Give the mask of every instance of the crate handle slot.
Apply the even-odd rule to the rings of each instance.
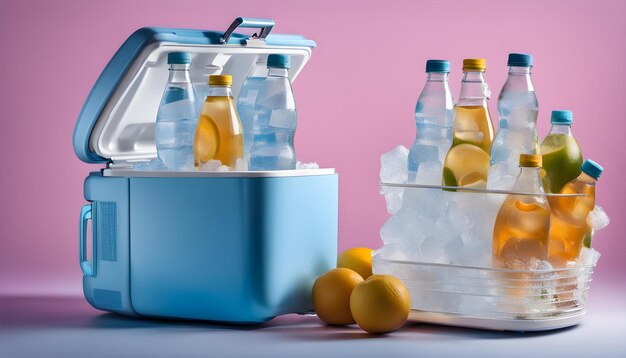
[[[87,222],[92,219],[92,204],[87,204],[82,207],[80,212],[79,227],[79,261],[82,271],[85,276],[95,276],[95,271],[94,264],[96,257],[96,245],[95,238],[92,234],[92,260],[91,262],[87,260]]]
[[[221,39],[220,38],[222,44],[226,44],[229,39],[234,31],[239,27],[244,28],[260,28],[260,31],[258,35],[256,34],[252,36],[258,39],[262,39],[266,38],[271,31],[276,22],[270,19],[251,18],[237,17],[224,33]]]

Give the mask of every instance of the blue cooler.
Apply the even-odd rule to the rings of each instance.
[[[289,76],[294,80],[309,58],[315,43],[299,35],[269,35],[274,23],[270,20],[238,18],[225,33],[185,29],[143,28],[131,35],[109,62],[88,96],[75,127],[73,143],[77,156],[86,163],[104,163],[106,168],[88,175],[84,184],[84,196],[89,203],[82,208],[80,216],[80,263],[83,273],[83,288],[86,299],[94,308],[132,316],[195,319],[242,323],[264,322],[282,314],[311,311],[311,289],[315,278],[336,265],[338,205],[338,178],[334,169],[251,172],[173,172],[132,170],[133,164],[157,157],[154,139],[157,110],[168,78],[167,53],[175,51],[192,52],[191,78],[194,83],[202,83],[207,80],[202,68],[222,68],[222,73],[233,75],[233,92],[236,97],[247,74],[258,68],[265,68],[268,54],[278,53],[291,55],[292,65]],[[260,27],[259,33],[252,37],[232,32],[238,27]]]

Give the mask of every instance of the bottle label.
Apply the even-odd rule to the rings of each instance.
[[[276,109],[272,110],[269,122],[269,125],[276,128],[291,129],[296,129],[296,120],[295,111],[287,109]]]

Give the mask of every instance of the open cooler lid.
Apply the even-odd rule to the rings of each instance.
[[[156,148],[154,140],[157,111],[169,76],[167,54],[174,51],[190,52],[193,56],[190,72],[193,85],[206,83],[206,68],[218,69],[215,73],[231,74],[233,78],[233,94],[236,99],[245,78],[252,72],[265,71],[267,55],[277,53],[290,55],[292,67],[289,71],[289,77],[293,81],[310,57],[312,49],[316,44],[300,35],[289,35],[269,34],[274,25],[273,20],[245,18],[237,18],[226,32],[165,28],[141,28],[129,37],[111,59],[94,85],[79,115],[73,134],[73,147],[78,158],[87,163],[111,163],[122,166],[156,157]],[[260,32],[251,36],[232,32],[238,27],[261,28]]]

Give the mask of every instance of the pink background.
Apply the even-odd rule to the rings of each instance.
[[[379,156],[399,144],[410,145],[414,135],[413,108],[424,81],[424,65],[427,58],[444,58],[452,60],[451,85],[456,98],[461,78],[461,62],[464,57],[485,57],[488,61],[487,79],[492,89],[491,114],[496,117],[496,99],[507,73],[506,61],[508,52],[529,52],[535,56],[534,80],[540,103],[539,129],[542,138],[547,133],[550,110],[560,107],[575,111],[574,131],[586,155],[605,165],[606,171],[599,184],[597,200],[614,220],[610,226],[599,234],[594,244],[603,255],[595,278],[604,281],[623,276],[626,271],[623,206],[626,200],[623,152],[625,131],[623,105],[626,95],[626,3],[618,1],[472,1],[110,1],[0,1],[0,42],[4,48],[0,56],[0,161],[2,168],[0,191],[0,293],[80,293],[81,274],[77,261],[77,229],[84,177],[101,166],[83,164],[73,154],[71,137],[75,121],[89,90],[114,52],[135,29],[145,26],[158,26],[224,30],[236,16],[267,17],[276,20],[275,33],[301,33],[319,43],[311,60],[294,85],[299,109],[297,148],[300,159],[336,168],[340,174],[340,250],[354,246],[380,247],[379,229],[388,217],[382,197],[378,193]]]

